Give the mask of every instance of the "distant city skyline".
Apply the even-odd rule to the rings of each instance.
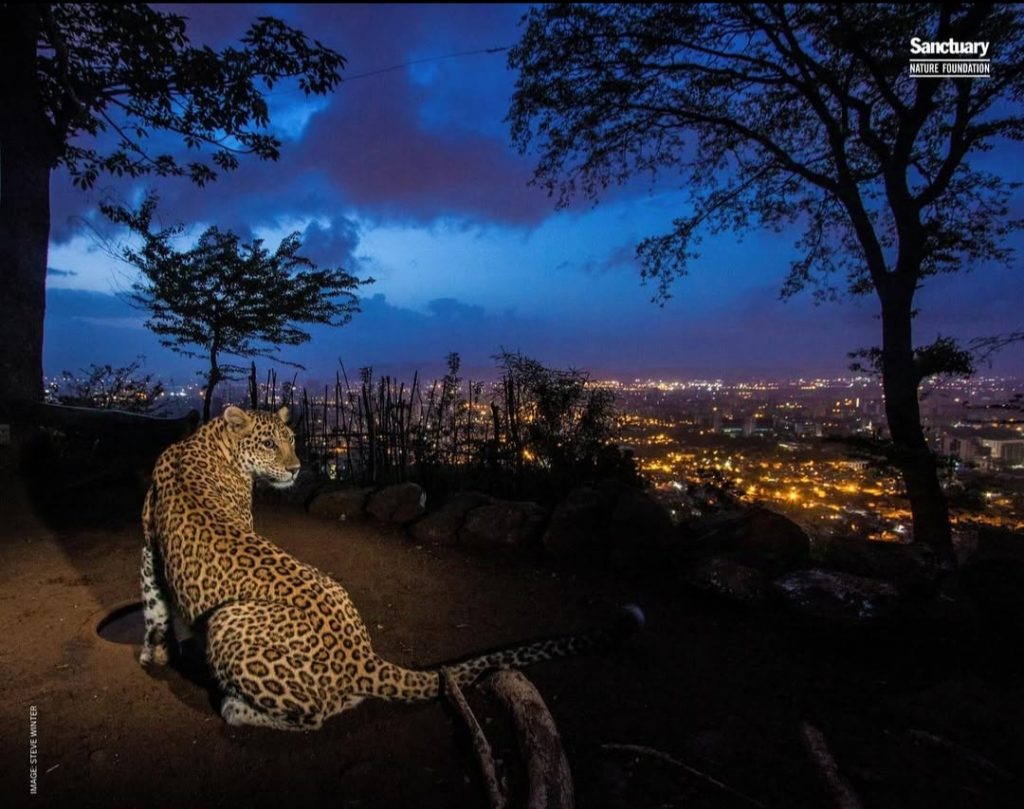
[[[73,189],[64,171],[55,172],[44,366],[48,376],[96,363],[124,365],[145,354],[147,372],[188,382],[202,364],[176,357],[142,326],[145,316],[116,297],[131,284],[132,270],[108,253],[124,237],[97,215],[101,199],[137,201],[148,187],[160,193],[163,223],[184,222],[193,238],[210,224],[265,239],[270,246],[295,229],[302,232],[309,257],[378,281],[362,289],[363,311],[341,330],[311,329],[311,343],[281,352],[283,358],[306,365],[308,378],[332,377],[340,358],[350,370],[369,364],[384,373],[438,373],[448,352],[460,352],[467,375],[480,375],[501,348],[524,353],[552,366],[587,368],[596,375],[779,379],[845,373],[848,351],[879,344],[877,303],[872,296],[815,306],[809,293],[783,303],[778,296],[795,251],[796,230],[708,236],[690,275],[677,281],[665,307],[650,303],[655,289],[642,286],[632,250],[640,238],[666,231],[687,197],[675,178],[664,176],[653,187],[639,182],[612,191],[595,207],[582,204],[558,212],[542,190],[528,186],[535,156],[515,153],[504,121],[515,77],[506,69],[504,48],[516,43],[523,6],[292,5],[280,6],[203,4],[168,7],[189,17],[192,42],[229,45],[261,14],[278,15],[342,53],[348,61],[340,88],[326,99],[309,100],[282,86],[270,94],[272,124],[284,143],[278,163],[243,160],[239,170],[200,190],[181,179],[104,180],[89,193]],[[982,266],[969,275],[935,277],[919,292],[916,343],[925,344],[942,335],[967,339],[1024,328],[1020,317],[1024,286],[1018,258],[1012,270]],[[996,356],[988,373],[1024,376],[1024,350],[1017,345]],[[998,148],[978,160],[1009,179],[1024,180],[1024,168]],[[1019,189],[1010,204],[1019,216],[1024,207]]]

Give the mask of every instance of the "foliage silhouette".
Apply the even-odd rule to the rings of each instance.
[[[161,407],[160,399],[164,392],[163,383],[158,380],[154,381],[152,374],[139,375],[144,359],[140,357],[127,366],[115,368],[109,364],[101,365],[92,364],[89,369],[82,369],[78,375],[66,370],[62,372],[60,379],[51,381],[47,388],[45,397],[46,401],[63,405],[101,409],[114,409],[138,413],[152,413]]]
[[[151,229],[158,198],[151,193],[136,212],[121,206],[101,205],[102,212],[115,223],[124,225],[144,240],[142,248],[123,247],[123,258],[142,272],[143,280],[135,282],[128,297],[131,303],[150,312],[146,325],[160,337],[161,344],[182,355],[206,360],[203,420],[209,420],[212,394],[220,380],[235,378],[249,369],[222,362],[223,355],[245,358],[266,357],[290,364],[274,355],[278,347],[300,345],[311,338],[298,324],[344,325],[359,308],[353,291],[363,282],[341,269],[321,269],[299,253],[302,245],[299,233],[287,235],[272,253],[257,238],[245,243],[235,234],[210,226],[190,249],[178,250],[171,244],[183,229],[180,225],[155,231]]]

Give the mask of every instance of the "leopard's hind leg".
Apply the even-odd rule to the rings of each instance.
[[[157,568],[157,561],[151,520],[153,504],[154,491],[151,487],[144,502],[142,519],[144,540],[141,568],[141,584],[145,629],[142,649],[139,659],[140,665],[147,666],[151,664],[166,665],[169,660],[169,642],[171,634],[171,605]]]
[[[209,620],[207,632],[207,657],[212,671],[225,696],[221,706],[221,715],[229,724],[268,727],[281,730],[317,730],[326,718],[353,706],[359,699],[346,694],[339,683],[339,674],[331,665],[331,656],[313,627],[316,617],[298,608],[271,602],[248,601],[229,604],[216,611]]]
[[[229,724],[235,726],[245,725],[270,728],[280,730],[291,730],[296,731],[313,729],[287,718],[280,718],[252,707],[244,698],[233,695],[226,695],[222,701],[220,711],[222,718]]]

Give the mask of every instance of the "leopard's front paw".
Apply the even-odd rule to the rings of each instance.
[[[227,697],[222,701],[221,708],[221,716],[229,725],[238,726],[247,724],[246,717],[253,712],[240,700],[233,697]]]
[[[139,663],[144,667],[148,667],[152,665],[159,666],[164,666],[168,664],[169,660],[169,651],[166,645],[155,645],[153,646],[144,646],[139,657]]]

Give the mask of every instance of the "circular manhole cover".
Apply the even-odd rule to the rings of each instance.
[[[101,615],[95,624],[95,632],[101,639],[113,643],[129,645],[141,645],[144,637],[145,627],[142,601],[132,601],[116,605]],[[179,642],[191,636],[191,632],[183,622],[175,614],[174,619],[174,632]]]

